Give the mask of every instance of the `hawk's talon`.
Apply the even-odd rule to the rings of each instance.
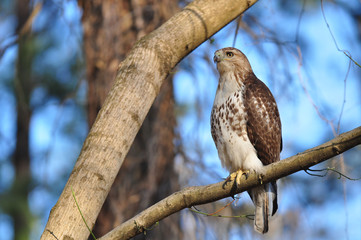
[[[236,183],[238,187],[240,185],[242,180],[242,176],[245,176],[245,180],[247,180],[250,172],[249,170],[244,171],[240,169],[241,170],[239,170],[231,174],[231,175],[233,174],[235,177]]]
[[[227,184],[228,183],[233,181],[236,177],[235,173],[231,173],[225,180],[225,181],[222,186],[223,188],[224,189]]]
[[[249,176],[250,172],[249,170],[245,171],[241,174],[245,176],[245,180],[247,180]]]
[[[262,174],[258,174],[257,178],[258,176],[258,180],[262,186],[263,184],[263,179],[264,175]]]

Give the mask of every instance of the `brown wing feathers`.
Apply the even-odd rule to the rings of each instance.
[[[266,165],[279,160],[280,147],[282,149],[281,128],[281,124],[278,110],[274,98],[269,90],[264,83],[259,80],[253,73],[249,75],[245,84],[245,105],[248,117],[247,128],[248,137],[255,148],[258,156],[264,165]]]

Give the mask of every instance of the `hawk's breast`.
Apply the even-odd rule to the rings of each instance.
[[[247,133],[247,120],[248,118],[246,109],[243,100],[243,90],[241,89],[228,96],[224,101],[215,101],[212,111],[211,118],[211,130],[212,136],[218,150],[218,154],[223,166],[230,171],[235,171],[239,169],[249,170],[250,169],[257,170],[262,165],[256,156],[256,152],[253,146],[250,142]],[[216,100],[218,94],[223,94],[218,92],[217,91]],[[253,164],[255,160],[257,163]]]

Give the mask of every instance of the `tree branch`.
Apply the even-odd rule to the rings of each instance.
[[[185,208],[197,205],[208,203],[235,195],[261,184],[256,174],[250,174],[247,180],[243,179],[238,189],[234,182],[225,184],[225,181],[204,186],[199,186],[189,187],[175,193],[157,203],[120,225],[104,236],[97,240],[109,240],[128,239],[148,229],[162,219]],[[301,153],[265,167],[265,175],[262,179],[263,184],[286,176],[301,170],[305,170],[332,157],[338,155],[351,148],[361,144],[361,126],[350,131],[340,135],[330,141]]]

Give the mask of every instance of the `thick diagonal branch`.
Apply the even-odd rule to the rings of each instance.
[[[189,187],[173,194],[145,210],[129,220],[120,225],[98,240],[128,239],[144,231],[149,228],[157,222],[172,214],[189,207],[212,202],[221,199],[243,192],[260,184],[258,176],[251,174],[247,180],[243,179],[238,189],[234,183],[229,183],[221,182],[204,186]],[[330,141],[301,153],[265,167],[266,173],[261,182],[266,183],[281,178],[301,170],[305,170],[312,166],[338,155],[351,148],[361,144],[361,126],[351,131],[342,134]]]

